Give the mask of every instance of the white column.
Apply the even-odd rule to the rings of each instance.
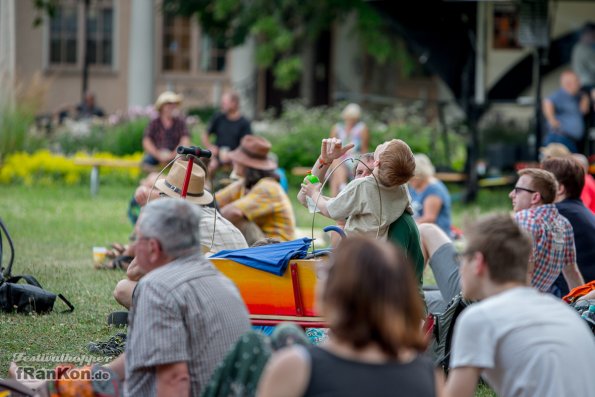
[[[256,109],[257,78],[254,54],[255,48],[254,40],[250,37],[244,45],[231,49],[229,58],[230,62],[230,67],[229,71],[231,83],[234,90],[238,92],[240,98],[241,112],[250,118],[254,117]],[[213,98],[216,101],[215,106],[219,106],[219,98]],[[214,92],[215,96],[222,93],[219,86],[219,92]]]
[[[130,24],[128,71],[128,106],[145,106],[154,102],[154,82],[155,78],[154,69],[154,46],[155,48],[154,38],[155,8],[157,7],[153,1],[141,0],[132,0]]]
[[[13,105],[14,99],[16,53],[15,40],[16,35],[15,26],[15,0],[0,0],[0,87],[3,87],[0,91],[0,110],[6,105]]]

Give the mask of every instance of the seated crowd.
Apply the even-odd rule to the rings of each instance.
[[[127,269],[127,278],[119,282],[113,295],[129,310],[126,352],[102,368],[110,374],[110,382],[84,382],[23,380],[27,385],[48,396],[88,395],[173,396],[223,395],[214,393],[215,381],[231,382],[232,395],[287,396],[395,396],[473,396],[481,377],[501,396],[545,396],[590,395],[595,389],[595,378],[589,373],[595,352],[595,339],[586,322],[560,298],[570,290],[595,279],[595,217],[580,200],[585,178],[584,168],[570,156],[545,160],[540,168],[521,169],[517,183],[509,195],[514,213],[487,215],[467,226],[463,252],[459,252],[451,239],[450,196],[435,177],[430,159],[413,153],[405,142],[395,139],[378,145],[373,153],[360,155],[353,178],[335,197],[322,196],[322,184],[304,181],[298,195],[299,202],[344,226],[347,237],[336,243],[328,260],[322,261],[317,273],[317,310],[328,326],[328,338],[318,347],[297,336],[268,358],[266,343],[245,350],[242,337],[251,333],[249,312],[236,286],[206,258],[212,252],[245,248],[265,238],[286,241],[295,239],[295,215],[289,199],[279,182],[276,163],[270,156],[271,145],[266,139],[247,133],[228,157],[238,180],[214,194],[209,191],[208,165],[196,160],[189,182],[187,198],[180,200],[189,159],[177,158],[168,174],[157,178],[150,188],[139,188],[136,198],[143,207],[135,227],[135,239],[127,251],[134,258]],[[458,317],[454,329],[448,378],[435,364],[427,351],[431,336],[424,328],[425,308],[431,313],[443,313],[451,300],[459,294],[473,303]],[[320,155],[311,172],[324,182],[333,165],[354,147],[336,138],[323,139]],[[432,268],[438,290],[420,292],[425,262]],[[174,154],[148,150],[153,156],[149,164],[170,161]],[[263,364],[246,366],[246,374],[221,369],[231,360],[230,367],[242,368],[242,359]],[[168,114],[173,97],[162,102],[163,114]],[[10,374],[17,375],[20,369],[12,364]]]

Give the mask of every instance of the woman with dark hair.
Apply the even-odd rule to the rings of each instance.
[[[242,139],[239,147],[228,154],[233,163],[234,171],[241,179],[221,190],[216,193],[215,198],[221,210],[221,214],[236,226],[244,235],[249,245],[264,238],[270,238],[286,241],[294,239],[295,225],[295,216],[289,199],[279,182],[279,176],[276,172],[277,164],[269,155],[271,144],[263,137],[252,135],[246,135]]]
[[[258,396],[262,397],[335,396],[393,396],[430,397],[440,393],[443,381],[430,360],[421,354],[427,346],[422,331],[423,307],[411,269],[405,262],[404,256],[391,244],[363,237],[351,237],[343,240],[335,250],[329,264],[320,271],[317,294],[320,313],[328,323],[330,331],[328,340],[322,346],[296,346],[282,350],[272,357],[260,381]]]

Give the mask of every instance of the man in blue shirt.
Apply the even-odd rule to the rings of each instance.
[[[571,152],[576,153],[580,150],[585,127],[583,117],[588,112],[589,104],[588,97],[580,92],[580,82],[576,74],[570,70],[565,70],[560,77],[560,88],[550,96],[543,101],[543,111],[548,127],[548,134],[545,140],[546,145],[553,142],[565,144]]]

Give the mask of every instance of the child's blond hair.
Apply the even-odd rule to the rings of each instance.
[[[403,141],[399,139],[394,139],[385,143],[386,147],[380,154],[377,175],[379,182],[385,186],[390,187],[405,184],[413,177],[416,165],[414,156],[409,146]]]

